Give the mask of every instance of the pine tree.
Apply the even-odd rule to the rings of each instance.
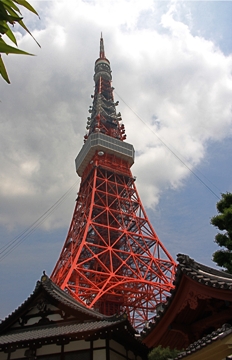
[[[216,251],[213,255],[213,261],[217,263],[220,266],[224,268],[227,273],[232,273],[232,193],[223,193],[221,200],[217,204],[217,209],[219,214],[211,218],[211,224],[217,227],[223,233],[218,233],[215,237],[215,241],[222,249]]]

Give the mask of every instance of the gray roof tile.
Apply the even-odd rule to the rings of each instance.
[[[232,333],[232,326],[229,324],[224,324],[223,326],[205,337],[197,341],[192,344],[182,352],[178,354],[178,356],[173,360],[176,360],[184,358],[193,353],[200,350],[204,347],[219,339],[224,337]]]
[[[23,330],[16,332],[12,332],[5,335],[0,336],[0,345],[12,344],[18,342],[34,340],[40,339],[41,340],[47,338],[51,338],[68,335],[81,334],[87,332],[91,332],[95,330],[107,329],[112,326],[114,326],[123,322],[123,320],[114,321],[110,322],[105,320],[90,322],[84,323],[80,323],[70,324],[58,326],[48,326],[41,328],[34,329],[28,330]]]
[[[201,284],[205,285],[209,287],[216,288],[224,290],[232,290],[232,274],[227,273],[207,266],[199,263],[194,260],[187,255],[182,254],[178,254],[177,257],[178,264],[174,281],[175,288],[170,290],[171,296],[167,298],[167,303],[163,304],[162,308],[154,318],[149,324],[149,326],[144,328],[141,334],[144,339],[160,321],[171,304],[181,280],[183,274],[188,277]]]

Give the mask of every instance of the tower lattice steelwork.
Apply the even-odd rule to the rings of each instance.
[[[87,122],[88,133],[84,138],[84,144],[76,159],[76,170],[81,179],[80,187],[72,220],[65,243],[51,277],[54,282],[87,307],[92,307],[107,315],[126,312],[135,327],[139,327],[153,316],[157,305],[164,300],[172,287],[176,264],[157,236],[146,214],[138,194],[130,168],[134,162],[134,149],[132,145],[126,142],[125,128],[121,121],[121,114],[116,112],[118,102],[114,103],[110,62],[105,56],[102,36],[100,42],[100,56],[95,63],[95,91],[93,97],[93,103],[89,110],[90,115]]]

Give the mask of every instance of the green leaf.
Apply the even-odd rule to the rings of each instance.
[[[29,55],[33,56],[34,55],[21,50],[8,45],[1,39],[0,40],[0,53],[11,54],[18,54]]]
[[[6,19],[4,18],[7,17],[7,12],[5,8],[5,6],[0,0],[0,19],[2,20]]]
[[[8,26],[6,21],[0,21],[0,32],[1,34],[5,34],[8,30],[9,27]]]
[[[23,21],[21,17],[20,19],[18,16],[18,20],[15,20],[21,25],[22,29],[23,27],[25,31],[29,33],[31,37],[32,37],[39,47],[41,47],[39,43],[36,40],[32,34],[26,26]],[[13,9],[9,9],[10,14],[14,16],[16,16],[17,15]]]
[[[6,82],[10,84],[10,82],[5,66],[1,57],[1,54],[0,56],[0,73],[2,77],[3,77]]]
[[[22,20],[20,21],[19,22],[19,23],[31,36],[40,48],[41,46],[40,45],[31,33]]]
[[[30,11],[37,15],[38,16],[39,16],[35,9],[25,0],[15,0],[13,1],[20,5],[25,7],[26,8]]]
[[[12,8],[16,11],[20,13],[20,9],[16,6],[14,2],[10,0],[0,0],[1,2],[7,6]]]
[[[39,44],[33,36],[22,20],[23,18],[21,14],[20,8],[15,4],[17,4],[25,8],[35,14],[39,16],[35,9],[25,0],[0,0],[0,75],[4,78],[6,82],[10,83],[6,69],[3,61],[1,57],[1,53],[9,54],[13,54],[34,55],[29,53],[9,45],[3,40],[1,36],[5,35],[17,46],[17,41],[15,36],[12,30],[10,29],[9,24],[13,25],[16,21],[26,32],[28,32],[39,46]]]
[[[6,37],[7,35],[9,39],[16,45],[17,45],[17,42],[15,37],[13,33],[7,24],[8,29],[6,33],[5,32]]]
[[[18,15],[16,11],[9,6],[7,5],[5,5],[5,9],[7,9],[7,11],[8,11],[10,15],[7,14],[7,18],[5,20],[11,23],[18,22],[23,19],[23,17]]]

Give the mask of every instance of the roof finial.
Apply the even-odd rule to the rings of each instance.
[[[102,33],[101,31],[100,46],[100,58],[104,58],[103,59],[105,58],[104,45],[102,34]]]

